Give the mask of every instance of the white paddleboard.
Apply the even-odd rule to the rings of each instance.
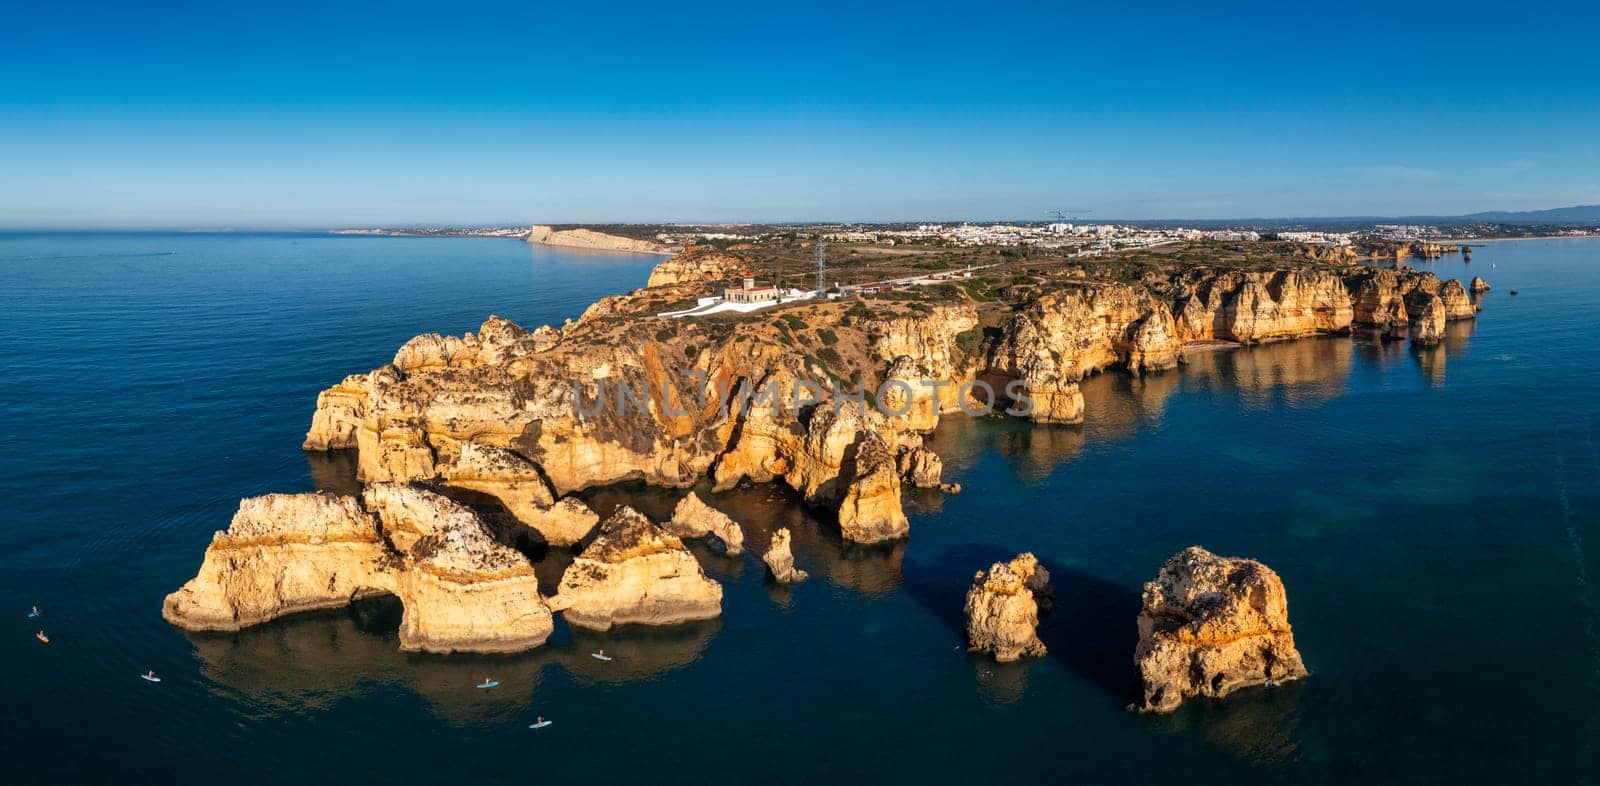
[[[477,688],[484,689],[497,687],[500,683],[497,681],[491,681],[476,685]]]
[[[552,721],[547,720],[533,724],[530,724],[528,728],[533,729],[541,729],[552,725]]]
[[[144,675],[140,675],[141,679],[154,683],[159,683],[163,680],[159,677],[155,677],[145,674]]]
[[[604,655],[597,653],[591,653],[591,657],[597,660],[604,661],[608,662],[613,660],[612,657]]]

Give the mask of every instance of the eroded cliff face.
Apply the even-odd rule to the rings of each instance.
[[[1046,654],[1046,647],[1037,635],[1038,616],[1041,609],[1040,600],[1049,598],[1049,574],[1032,553],[1022,553],[1010,561],[994,563],[988,570],[977,572],[965,600],[966,631],[970,651],[991,653],[1000,663]]]
[[[615,625],[632,623],[658,625],[719,617],[722,586],[706,576],[695,558],[678,537],[671,535],[631,508],[622,506],[602,524],[597,537],[563,573],[558,591],[550,603],[574,626],[603,631]]]
[[[1458,280],[1440,281],[1433,273],[1404,269],[1363,268],[1346,276],[1345,282],[1352,295],[1355,311],[1353,325],[1373,329],[1386,338],[1398,338],[1409,335],[1412,341],[1422,346],[1434,346],[1442,340],[1446,321],[1475,318],[1477,309]]]
[[[681,253],[663,261],[653,269],[646,286],[651,288],[677,284],[726,281],[731,283],[748,264],[748,260],[740,254],[720,250],[710,246],[690,246]]]
[[[1220,698],[1242,687],[1272,684],[1301,677],[1307,673],[1294,642],[1283,583],[1274,571],[1254,560],[1218,556],[1198,547],[1191,547],[1170,558],[1143,590],[1143,607],[1138,619],[1139,640],[1134,657],[1143,683],[1143,710],[1169,713],[1188,698],[1199,696]]]
[[[1115,365],[1135,373],[1177,366],[1179,347],[1171,311],[1148,293],[1127,285],[1108,284],[1083,286],[1044,295],[1014,314],[1005,324],[1002,335],[989,357],[988,372],[1021,383],[1020,391],[1033,401],[1027,416],[1037,423],[1080,423],[1083,417],[1083,399],[1077,384],[1084,377]]]
[[[538,592],[533,568],[520,553],[498,543],[472,510],[432,492],[410,486],[383,483],[370,485],[360,498],[322,494],[271,495],[243,500],[228,530],[216,533],[197,576],[164,600],[163,617],[184,629],[233,631],[300,611],[339,607],[361,597],[387,593],[398,596],[404,608],[400,630],[402,650],[501,652],[528,649],[542,644],[552,631],[551,613]]]

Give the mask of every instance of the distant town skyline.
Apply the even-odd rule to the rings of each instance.
[[[1319,9],[1272,4],[1100,6],[817,3],[802,10],[733,4],[610,4],[603,10],[518,4],[442,7],[402,2],[331,9],[290,3],[238,8],[196,3],[17,7],[0,38],[0,228],[310,228],[446,224],[1045,220],[1052,209],[1086,208],[1086,221],[1369,216],[1442,216],[1600,204],[1600,110],[1592,82],[1600,61],[1587,40],[1600,18],[1592,4],[1349,4]]]

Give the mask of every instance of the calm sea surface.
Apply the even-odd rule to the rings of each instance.
[[[814,578],[787,591],[766,587],[759,558],[697,554],[725,588],[724,617],[708,624],[594,634],[559,627],[547,647],[514,657],[401,655],[397,649],[398,609],[384,601],[272,623],[237,635],[187,635],[160,620],[161,598],[194,574],[213,531],[226,526],[241,496],[352,486],[348,457],[305,457],[298,449],[320,388],[383,363],[415,333],[472,331],[491,312],[532,327],[576,316],[597,296],[642,286],[655,257],[566,252],[497,239],[125,234],[0,236],[0,740],[5,782],[296,783],[1100,783],[1575,783],[1600,781],[1600,434],[1600,240],[1496,242],[1431,267],[1444,276],[1485,275],[1495,286],[1477,323],[1455,324],[1438,350],[1330,338],[1195,356],[1182,371],[1136,379],[1113,373],[1087,382],[1088,425],[1056,428],[949,417],[933,441],[961,495],[911,494],[912,540],[892,549],[846,549],[775,487],[746,488],[713,499],[747,526],[754,553],[780,525],[794,528],[797,560]],[[1309,680],[1155,718],[1129,713],[1138,590],[1167,556],[1190,544],[1264,560],[1283,577]],[[973,571],[1025,548],[1041,556],[1058,581],[1058,609],[1040,626],[1049,656],[1005,667],[961,652],[960,603]],[[663,516],[673,495],[627,486],[588,494],[602,511],[623,501]],[[617,657],[607,665],[586,657],[598,645]],[[538,713],[556,722],[537,733],[525,728]],[[486,674],[502,682],[495,692],[472,688]]]

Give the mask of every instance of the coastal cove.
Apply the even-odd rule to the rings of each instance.
[[[1494,285],[1477,320],[1448,323],[1437,347],[1338,336],[1186,354],[1182,367],[1135,377],[1113,370],[1084,380],[1082,426],[946,416],[928,443],[962,494],[905,488],[910,540],[877,546],[847,544],[782,484],[743,484],[715,495],[704,480],[693,491],[745,525],[746,554],[734,559],[692,541],[696,559],[723,588],[721,617],[669,627],[581,631],[558,621],[548,643],[525,654],[440,656],[399,652],[399,608],[390,598],[282,619],[236,633],[183,633],[160,620],[161,598],[194,575],[202,550],[245,498],[271,492],[358,491],[351,452],[300,453],[319,390],[387,361],[412,335],[474,331],[493,312],[530,329],[576,317],[595,299],[641,286],[659,258],[528,245],[503,239],[110,234],[0,236],[0,259],[11,280],[2,305],[6,519],[0,530],[0,607],[16,612],[4,649],[8,699],[32,716],[0,741],[31,783],[65,775],[208,783],[220,768],[243,767],[277,782],[392,782],[419,771],[592,783],[849,782],[889,778],[936,783],[1029,778],[1185,782],[1478,781],[1571,782],[1600,773],[1600,630],[1595,605],[1600,477],[1593,307],[1600,294],[1600,240],[1493,242],[1460,257],[1415,263],[1446,278],[1487,277]],[[1138,694],[1132,661],[1140,589],[1167,557],[1192,544],[1261,560],[1282,576],[1308,679],[1154,717],[1125,711]],[[1020,551],[1033,551],[1056,579],[1057,606],[1040,624],[1046,657],[1007,665],[962,651],[961,602],[974,572]],[[579,492],[602,518],[624,503],[660,521],[686,492],[625,482]],[[795,562],[813,578],[788,588],[767,584],[759,555],[779,527],[793,533]],[[552,591],[565,563],[557,552],[535,567],[542,590]],[[118,731],[85,747],[79,726],[87,717]],[[52,644],[37,644],[25,610],[37,604]],[[188,751],[180,760],[143,758],[149,749]],[[535,713],[558,723],[529,737]],[[159,687],[137,681],[147,668],[164,675]],[[488,674],[501,683],[492,693],[472,688]]]

